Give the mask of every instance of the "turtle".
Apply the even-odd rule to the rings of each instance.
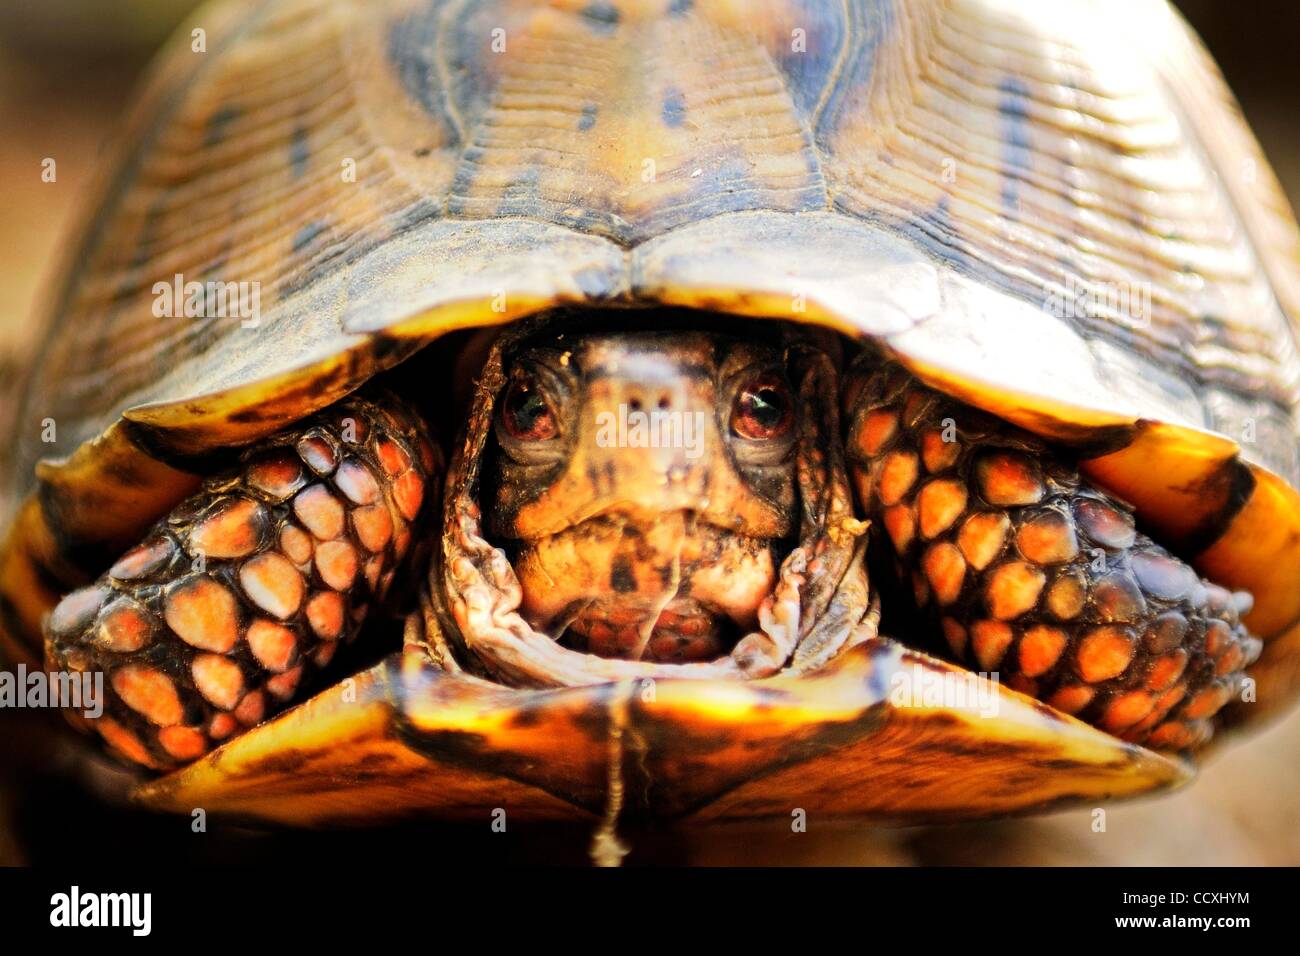
[[[379,824],[412,817],[591,821],[599,860],[620,859],[620,820],[710,821],[809,812],[904,824],[1022,814],[1175,788],[1223,731],[1286,708],[1300,682],[1299,229],[1221,77],[1193,34],[1164,1],[1037,4],[1012,0],[761,0],[264,0],[205,6],[156,62],[46,312],[44,339],[16,393],[0,555],[0,651],[7,662],[103,680],[103,713],[68,715],[132,768],[132,798],[155,811],[207,811],[275,825]]]

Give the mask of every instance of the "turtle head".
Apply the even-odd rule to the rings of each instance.
[[[509,552],[522,588],[521,611],[528,622],[573,646],[603,656],[668,662],[708,659],[725,654],[738,635],[756,626],[758,607],[776,584],[780,562],[798,525],[795,468],[799,410],[779,347],[705,332],[662,332],[553,335],[520,350],[505,364],[505,384],[495,410],[488,465],[490,532]]]

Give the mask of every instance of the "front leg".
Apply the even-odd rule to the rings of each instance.
[[[862,506],[887,534],[905,582],[940,629],[954,658],[976,669],[998,673],[1008,685],[1128,740],[1175,751],[1202,745],[1213,733],[1212,717],[1238,689],[1244,668],[1257,658],[1262,644],[1239,623],[1251,600],[1201,579],[1194,570],[1136,529],[1130,509],[1083,478],[1068,457],[1031,434],[927,388],[899,366],[860,363],[846,383],[848,433],[846,454]]]
[[[326,666],[339,646],[357,633],[369,609],[383,598],[411,542],[411,524],[420,512],[428,483],[440,472],[439,457],[416,413],[384,393],[377,401],[354,396],[243,452],[236,467],[205,481],[200,491],[179,505],[91,586],[66,595],[47,619],[45,644],[47,669],[105,674],[105,707],[93,726],[118,753],[158,770],[193,760],[223,740],[242,732],[292,699],[309,670]]]

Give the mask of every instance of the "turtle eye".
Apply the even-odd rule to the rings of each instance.
[[[731,428],[735,434],[744,439],[765,441],[781,437],[790,431],[794,418],[794,402],[789,386],[781,377],[773,373],[764,373],[748,381],[737,393],[733,406],[731,418]]]
[[[501,422],[506,434],[515,440],[533,442],[550,440],[558,435],[558,424],[555,412],[539,384],[533,377],[519,374],[511,383],[502,402]]]

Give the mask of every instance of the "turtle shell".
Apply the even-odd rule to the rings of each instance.
[[[1299,395],[1300,235],[1269,168],[1202,47],[1164,1],[1038,4],[1025,0],[856,0],[621,0],[272,0],[204,7],[160,60],[122,137],[123,147],[49,309],[44,344],[25,382],[5,485],[10,532],[0,558],[0,650],[28,656],[43,612],[195,487],[194,462],[210,450],[253,441],[327,404],[454,329],[504,323],[560,304],[659,303],[815,323],[876,342],[930,384],[1078,451],[1087,474],[1134,505],[1146,525],[1212,579],[1255,594],[1249,626],[1266,640],[1251,716],[1281,704],[1300,680],[1300,501],[1296,436]],[[608,712],[609,688],[507,697],[396,682],[392,665],[365,678],[375,709],[343,718],[326,697],[265,725],[179,778],[199,782],[252,758],[345,722],[374,741],[389,740],[395,720],[420,754],[486,720],[497,774],[529,761],[528,713]],[[819,703],[830,684],[786,688],[794,703],[766,704],[757,689],[698,685],[631,707],[628,728],[668,721],[701,728],[770,706],[781,716],[741,721],[751,734],[782,736],[842,703],[841,716],[889,706],[867,675],[887,673],[859,653],[856,693]],[[1054,793],[1026,787],[1018,808],[1171,784],[1185,769],[1068,721],[1055,747],[1087,737],[1092,757],[1060,760]],[[243,283],[259,297],[252,321],[157,308],[169,285],[194,281]],[[969,740],[1015,748],[1044,727],[1041,711],[1005,689],[1021,718],[972,730]],[[762,775],[814,757],[814,745],[763,764]],[[440,719],[429,703],[445,693],[458,702]],[[1110,767],[1070,782],[1062,767]],[[446,750],[449,767],[473,761]],[[57,440],[36,440],[53,421]]]

